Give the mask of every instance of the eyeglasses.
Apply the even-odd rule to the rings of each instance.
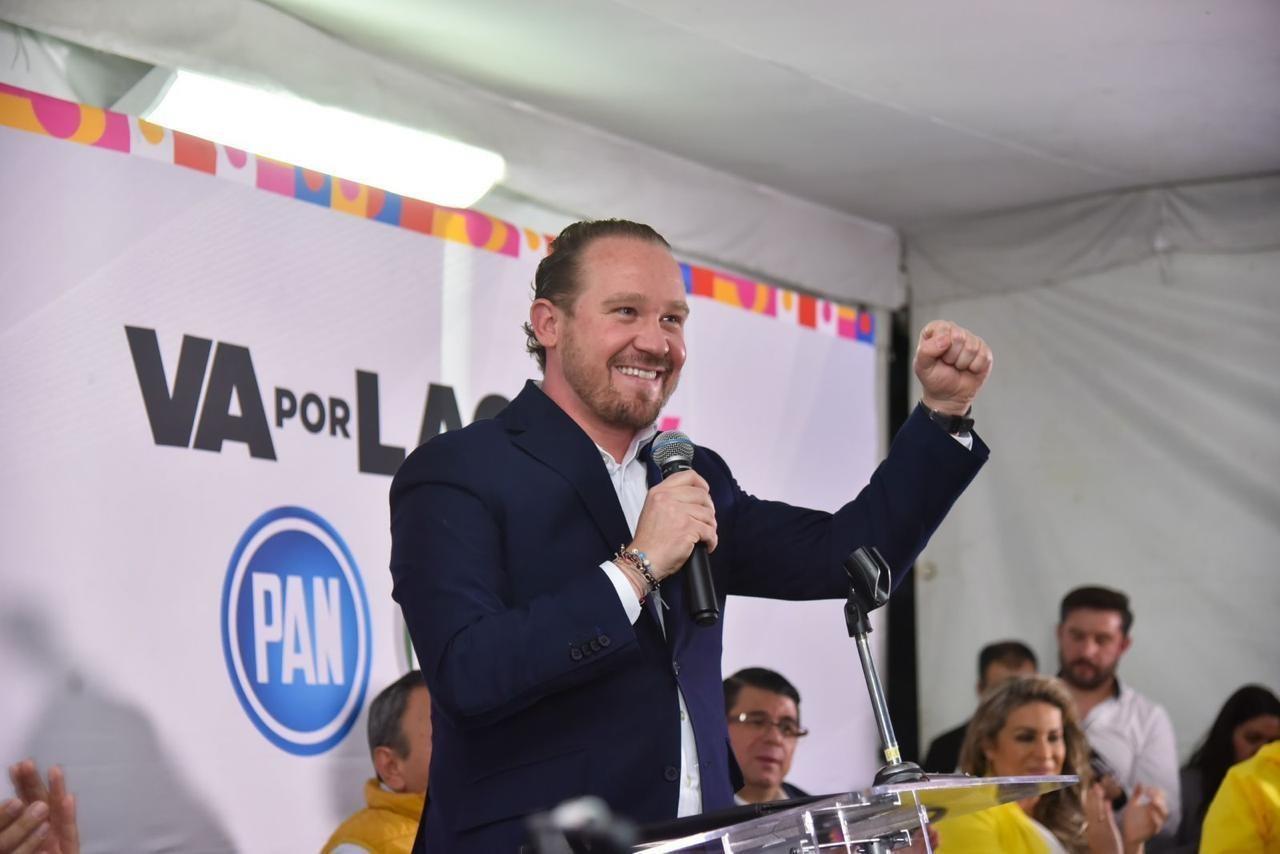
[[[785,718],[779,721],[775,721],[763,712],[745,712],[729,718],[729,722],[741,724],[760,733],[767,731],[770,727],[776,727],[783,739],[796,739],[809,735],[809,730],[800,726],[798,722],[790,718]]]

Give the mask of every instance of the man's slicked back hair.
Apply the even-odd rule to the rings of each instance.
[[[552,242],[549,254],[539,263],[533,283],[533,299],[547,299],[562,310],[571,313],[580,287],[579,277],[580,256],[594,242],[600,239],[613,237],[630,239],[653,243],[671,249],[666,240],[650,226],[622,219],[582,220],[567,226]],[[535,357],[541,371],[545,372],[546,350],[538,341],[530,322],[523,323],[527,352]]]

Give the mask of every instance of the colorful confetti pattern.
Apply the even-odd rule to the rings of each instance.
[[[138,118],[79,104],[0,84],[0,125],[87,145],[172,163],[232,181],[354,215],[512,257],[546,252],[552,238],[476,211],[444,207],[276,161],[155,125]],[[875,340],[874,316],[870,312],[703,267],[681,264],[687,293],[849,340],[871,343]]]

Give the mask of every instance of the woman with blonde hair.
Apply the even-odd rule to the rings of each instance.
[[[985,694],[970,722],[960,754],[960,770],[976,776],[1021,777],[1051,775],[1076,775],[1080,784],[1041,796],[938,822],[937,827],[943,854],[1002,851],[1014,854],[1137,854],[1161,826],[1167,813],[1162,792],[1140,786],[1132,793],[1119,828],[1101,786],[1093,782],[1089,764],[1089,749],[1069,693],[1059,680],[1041,675],[1012,679]]]

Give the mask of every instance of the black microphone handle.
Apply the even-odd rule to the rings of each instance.
[[[682,570],[685,578],[685,591],[690,615],[696,624],[704,627],[716,624],[719,618],[718,604],[705,543],[699,541],[694,547]]]
[[[694,547],[682,569],[685,581],[685,592],[689,613],[695,624],[703,627],[715,625],[720,617],[714,584],[705,544],[699,541]],[[660,468],[663,479],[681,471],[692,470],[688,460],[678,459],[668,462]]]

